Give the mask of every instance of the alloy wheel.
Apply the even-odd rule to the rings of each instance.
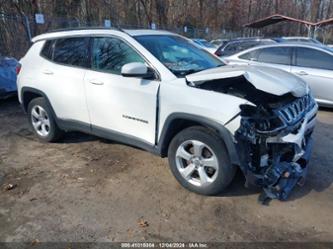
[[[31,120],[33,128],[34,128],[38,135],[45,137],[49,135],[50,129],[50,121],[47,112],[41,106],[37,105],[35,105],[31,110]]]
[[[219,168],[218,160],[216,155],[212,149],[209,146],[202,142],[197,140],[187,140],[181,144],[178,148],[176,152],[176,162],[177,168],[182,177],[187,181],[192,184],[196,186],[203,187],[208,186],[216,180]]]

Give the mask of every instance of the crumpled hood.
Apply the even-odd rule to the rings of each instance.
[[[296,97],[301,97],[308,93],[309,90],[307,84],[300,78],[282,70],[268,67],[256,66],[249,66],[229,65],[216,68],[204,70],[197,73],[191,74],[186,76],[186,80],[191,83],[195,85],[199,85],[207,81],[219,79],[236,77],[243,76],[256,88],[262,91],[279,96],[289,93]]]

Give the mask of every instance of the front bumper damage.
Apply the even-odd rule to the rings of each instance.
[[[279,117],[282,125],[278,126],[262,125],[268,120],[263,121],[256,112],[250,116],[248,110],[241,118],[241,126],[236,132],[235,136],[236,142],[236,147],[239,154],[240,162],[240,166],[246,178],[246,186],[256,185],[261,187],[263,190],[258,200],[264,204],[273,199],[286,200],[289,196],[291,192],[297,184],[303,185],[307,171],[307,167],[310,157],[312,149],[312,140],[311,135],[315,125],[318,107],[312,97],[307,97],[306,103],[300,99],[277,110],[270,112],[272,116]]]

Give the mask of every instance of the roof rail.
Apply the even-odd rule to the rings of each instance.
[[[123,31],[123,30],[119,28],[113,27],[108,28],[101,26],[80,26],[78,27],[72,27],[60,29],[55,29],[45,32],[44,34],[59,32],[67,31],[71,31],[88,30],[94,30],[98,29],[103,30],[116,30],[124,32]]]
[[[130,36],[132,36],[129,34],[124,30],[120,28],[115,27],[105,28],[107,27],[97,26],[95,27],[91,26],[85,27],[81,26],[79,27],[70,28],[60,29],[54,29],[36,36],[31,39],[31,42],[35,43],[36,42],[40,40],[48,39],[48,35],[55,33],[62,32],[71,31],[90,30],[114,30],[122,32]]]

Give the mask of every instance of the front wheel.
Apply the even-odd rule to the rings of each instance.
[[[236,168],[230,162],[229,156],[222,140],[216,133],[207,128],[201,127],[191,127],[182,131],[175,136],[171,142],[169,147],[168,156],[170,167],[172,172],[181,185],[187,189],[194,192],[205,195],[215,195],[223,191],[231,182],[235,174]]]

